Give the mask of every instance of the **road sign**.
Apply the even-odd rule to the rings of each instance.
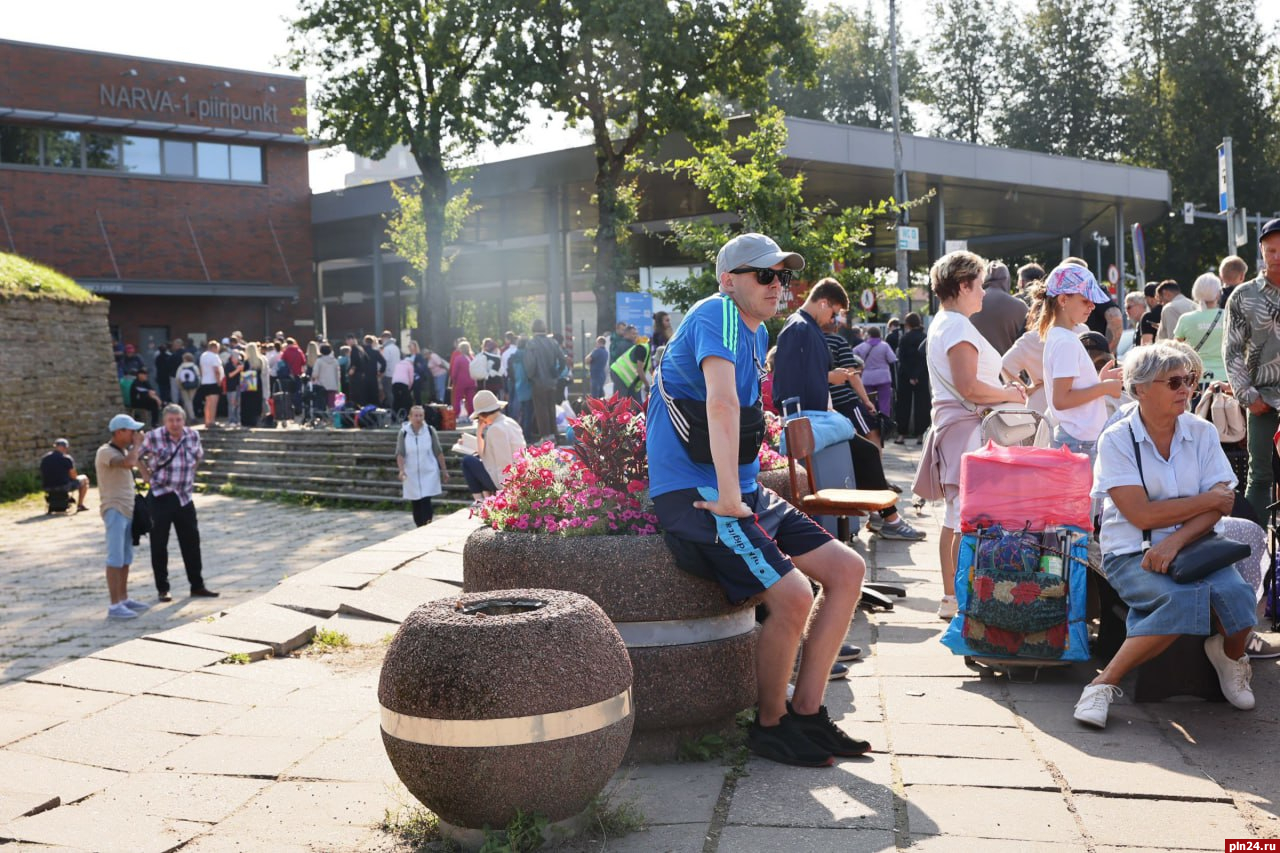
[[[635,326],[641,335],[648,336],[653,335],[653,298],[651,294],[635,292],[617,292],[616,297],[616,322]]]
[[[1145,241],[1142,227],[1139,223],[1134,223],[1132,233],[1132,239],[1134,255],[1135,267],[1140,274],[1145,274]]]
[[[945,253],[949,253],[957,251],[968,251],[968,240],[945,240]]]
[[[1193,226],[1195,218],[1195,204],[1192,202],[1184,202],[1183,207],[1183,214],[1184,224]]]
[[[874,289],[866,288],[860,293],[860,304],[863,310],[870,311],[874,309],[876,305],[876,295]]]
[[[910,226],[898,226],[897,231],[897,251],[919,251],[919,228]]]
[[[1230,186],[1230,167],[1231,147],[1230,138],[1224,138],[1223,143],[1217,147],[1219,214],[1225,214],[1231,209]]]
[[[1120,281],[1120,275],[1119,270],[1116,264],[1112,264],[1108,266],[1107,275],[1107,279],[1110,284],[1114,286],[1118,285]]]
[[[1241,208],[1234,213],[1233,230],[1236,247],[1242,247],[1248,242],[1247,209]]]

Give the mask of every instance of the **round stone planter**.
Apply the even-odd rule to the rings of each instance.
[[[737,712],[756,704],[755,660],[756,632],[753,606],[730,606],[718,584],[679,570],[661,536],[594,536],[569,538],[496,531],[484,526],[470,536],[464,549],[464,589],[469,593],[523,585],[572,590],[596,601],[612,621],[625,642],[633,666],[636,719],[628,760],[673,760],[682,742],[731,729]]]
[[[429,602],[418,607],[400,627],[387,650],[378,688],[383,743],[393,766],[410,793],[439,816],[448,835],[470,846],[479,838],[481,827],[505,827],[520,809],[569,827],[610,779],[624,758],[633,728],[632,671],[623,642],[600,607],[583,596],[560,590],[518,588]]]
[[[791,488],[790,476],[788,467],[784,467],[767,471],[761,471],[758,475],[757,480],[760,484],[773,491],[789,503],[798,507],[800,497],[808,493],[807,480],[807,473],[802,465],[797,464],[796,468],[802,490],[800,496],[793,496]]]

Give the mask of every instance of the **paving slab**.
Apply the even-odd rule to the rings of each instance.
[[[780,827],[837,827],[893,829],[894,821],[890,758],[879,755],[870,758],[840,760],[834,767],[821,769],[791,767],[755,758],[748,761],[748,774],[738,781],[726,824]]]
[[[387,756],[380,738],[365,740],[346,738],[336,738],[325,743],[292,766],[283,774],[283,778],[293,780],[327,780],[351,782],[364,782],[382,780],[389,784],[394,784],[398,777]],[[316,734],[308,724],[303,730],[309,735]]]
[[[9,744],[58,725],[66,720],[62,717],[6,710],[0,711],[0,747]]]
[[[310,711],[302,718],[290,713],[285,713],[279,708],[261,706],[249,709],[244,709],[223,721],[216,728],[217,733],[222,734],[255,737],[295,737],[300,735],[323,738],[338,738],[350,733],[355,726],[369,718],[371,712],[366,708],[347,708],[337,707],[330,709],[317,708]],[[378,751],[383,751],[379,740],[376,744]]]
[[[210,733],[247,710],[246,706],[145,694],[130,698],[94,715],[91,719],[115,728],[121,734],[136,731],[159,731],[196,736]]]
[[[898,723],[890,719],[887,725],[894,753],[901,755],[944,756],[1001,759],[1034,760],[1035,756],[1027,737],[1018,729],[946,725],[906,724]]]
[[[136,695],[157,687],[179,676],[175,671],[88,658],[69,662],[29,677],[28,681],[53,685],[129,695]]]
[[[1096,844],[1123,846],[1145,846],[1163,849],[1223,849],[1223,840],[1228,838],[1245,839],[1253,837],[1244,818],[1232,804],[1207,803],[1149,799],[1126,799],[1084,795],[1073,797],[1076,809],[1088,834]]]
[[[394,635],[399,626],[379,619],[372,619],[346,614],[339,614],[321,622],[320,627],[347,635],[351,642],[356,645],[375,645],[383,642]]]
[[[361,574],[379,576],[400,566],[411,560],[422,556],[424,549],[410,545],[397,545],[395,539],[382,542],[375,542],[357,551],[321,564],[310,569],[307,573],[321,576],[332,573],[341,574]]]
[[[343,594],[349,591],[336,587],[309,584],[296,583],[292,584],[282,584],[264,595],[259,601],[324,618],[331,616],[336,613],[341,605]]]
[[[886,718],[898,723],[937,723],[944,720],[956,725],[991,727],[1016,727],[1019,721],[1011,709],[998,701],[964,689],[964,682],[949,678],[913,678],[885,678],[882,682]]]
[[[274,778],[280,776],[292,765],[319,747],[323,742],[322,738],[308,737],[277,738],[273,737],[252,737],[212,734],[195,739],[161,759],[152,762],[149,766],[150,770],[181,773]]]
[[[392,626],[387,630],[392,630],[408,617],[420,602],[379,591],[374,586],[360,591],[356,591],[344,596],[339,610],[339,614],[379,621]]]
[[[10,821],[21,817],[35,814],[61,805],[61,799],[56,796],[51,796],[46,792],[18,791],[12,791],[0,789],[0,827]]]
[[[140,770],[159,757],[166,755],[189,741],[190,737],[159,731],[133,730],[121,731],[109,722],[91,716],[87,719],[70,721],[12,745],[11,750],[60,760],[127,772]]]
[[[197,631],[194,624],[147,636],[143,639],[204,649],[209,649],[222,652],[226,655],[246,655],[252,661],[262,660],[274,654],[272,648],[268,645],[227,638]]]
[[[200,672],[182,675],[150,691],[155,695],[176,697],[201,701],[250,706],[277,701],[296,689],[291,685],[280,685]]]
[[[1219,784],[1190,762],[1152,726],[1117,727],[1098,732],[1086,732],[1067,741],[1052,733],[1034,732],[1033,737],[1043,757],[1055,765],[1073,791],[1109,794],[1122,796],[1181,797],[1230,801],[1231,797]]]
[[[226,655],[219,651],[151,641],[144,639],[134,639],[94,652],[89,658],[188,672],[203,668],[222,660]]]
[[[379,575],[370,573],[346,571],[334,569],[321,572],[310,570],[298,575],[288,577],[281,582],[280,587],[293,586],[316,586],[355,590],[362,589],[374,580]]]
[[[40,793],[47,799],[58,797],[63,804],[74,803],[106,787],[115,781],[125,778],[125,774],[115,771],[6,749],[0,751],[0,790],[9,790]]]
[[[906,796],[909,826],[912,835],[937,835],[1008,839],[1060,843],[1076,843],[1082,840],[1061,793],[1006,789],[997,792],[987,789],[929,785],[917,785],[907,789]]]
[[[226,677],[251,681],[264,682],[283,687],[287,686],[302,687],[323,683],[332,678],[332,671],[316,659],[289,656],[281,658],[271,658],[263,661],[246,664],[231,664],[225,663],[209,668],[206,672]]]
[[[912,836],[910,850],[914,853],[981,853],[1087,853],[1090,848],[1082,841],[1073,843],[1053,842],[1055,843],[954,836],[942,836],[917,835]],[[1141,853],[1127,848],[1125,853]],[[1102,853],[1102,849],[1095,849],[1094,853]]]
[[[267,604],[250,603],[236,608],[221,618],[210,622],[197,623],[194,629],[201,633],[269,645],[276,656],[282,656],[306,644],[315,634],[318,617]]]
[[[386,786],[380,783],[318,782],[282,782],[268,787],[246,807],[219,825],[217,835],[238,836],[256,839],[260,849],[276,850],[277,844],[312,845],[321,850],[353,850],[384,817],[386,808],[395,804]],[[295,820],[298,815],[305,815],[305,820]]]
[[[726,851],[750,851],[754,853],[795,853],[800,850],[809,853],[877,853],[896,850],[896,835],[893,831],[877,829],[791,828],[739,826],[726,826],[720,836],[719,849]]]
[[[705,828],[712,819],[728,768],[718,761],[659,765],[632,765],[619,770],[607,791],[612,803],[633,803],[644,815],[647,824],[700,824]]]
[[[907,755],[899,757],[898,763],[905,785],[947,785],[977,787],[1033,789],[1058,791],[1060,787],[1040,762],[1025,760],[1008,760]],[[998,798],[999,794],[993,792],[992,796]]]
[[[423,577],[461,585],[463,581],[463,559],[461,554],[448,551],[437,550],[407,562],[396,570],[396,575]]]
[[[137,814],[207,823],[222,821],[259,793],[270,782],[261,779],[164,772],[139,772],[111,785],[91,799],[90,804],[114,809],[123,814]]]
[[[82,805],[66,806],[14,821],[0,829],[0,838],[8,837],[27,842],[59,845],[108,853],[167,853],[207,830],[208,824],[164,819],[141,814],[120,812],[109,807],[87,803]]]
[[[702,853],[706,842],[707,824],[703,822],[688,824],[649,825],[642,830],[617,837],[607,837],[599,849],[611,853]],[[727,853],[731,848],[723,847]]]
[[[416,606],[426,602],[461,595],[461,583],[447,582],[434,579],[408,575],[395,571],[382,576],[361,594],[372,592],[408,600]]]

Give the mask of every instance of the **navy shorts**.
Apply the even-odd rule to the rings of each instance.
[[[833,540],[830,534],[806,515],[766,488],[760,487],[755,492],[743,495],[743,501],[755,514],[744,519],[723,517],[693,506],[695,500],[714,500],[717,491],[712,488],[679,490],[654,497],[654,507],[669,546],[682,570],[719,582],[729,600],[735,603],[742,602],[766,590],[794,568],[790,557],[803,555]]]

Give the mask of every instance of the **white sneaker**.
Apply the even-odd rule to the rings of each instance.
[[[1220,634],[1215,634],[1206,639],[1204,646],[1207,656],[1217,673],[1222,691],[1228,702],[1238,709],[1249,710],[1255,708],[1255,698],[1250,685],[1252,670],[1249,655],[1244,655],[1238,660],[1233,660],[1226,655],[1224,649],[1224,637]]]
[[[132,619],[137,618],[137,613],[130,609],[122,602],[109,606],[108,615],[108,619]]]
[[[944,596],[941,601],[937,613],[939,618],[943,620],[949,621],[957,615],[958,609],[958,604],[957,599],[953,596]]]
[[[1108,716],[1109,706],[1115,699],[1123,695],[1122,691],[1118,686],[1107,684],[1091,684],[1086,686],[1076,704],[1073,716],[1076,720],[1098,728],[1105,728]]]
[[[126,598],[121,604],[136,613],[144,612],[150,609],[151,605],[136,601],[130,598]]]

